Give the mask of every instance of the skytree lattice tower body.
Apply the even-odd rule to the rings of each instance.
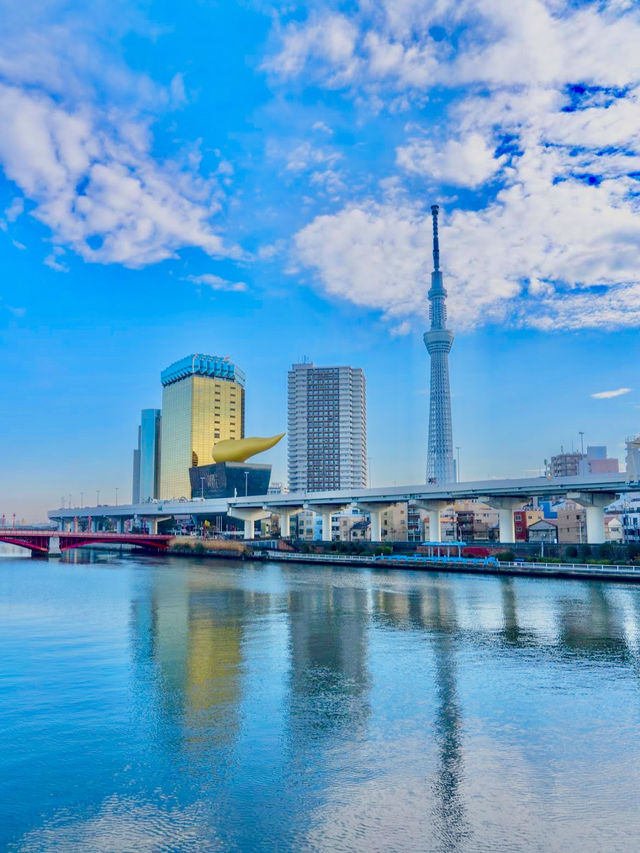
[[[439,205],[431,206],[433,225],[433,253],[434,269],[431,275],[431,286],[429,293],[431,329],[424,334],[424,341],[431,359],[430,404],[427,463],[427,482],[449,483],[455,481],[454,470],[450,389],[448,357],[453,341],[453,333],[446,328],[446,291],[443,285],[439,259],[438,218]]]

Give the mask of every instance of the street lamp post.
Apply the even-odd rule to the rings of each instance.
[[[456,446],[457,457],[456,468],[456,479],[459,484],[460,480],[460,447]]]
[[[201,483],[201,498],[204,499],[204,487],[205,477],[203,476],[200,477]]]
[[[249,495],[248,494],[248,481],[249,471],[245,471],[244,473],[245,479],[245,496]]]
[[[118,506],[118,487],[116,487],[115,490],[115,506]]]

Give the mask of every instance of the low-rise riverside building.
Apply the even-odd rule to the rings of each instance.
[[[542,518],[528,526],[528,541],[532,542],[553,544],[558,542],[558,532],[556,520]]]

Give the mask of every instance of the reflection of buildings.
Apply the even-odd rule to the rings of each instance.
[[[138,663],[152,673],[153,685],[162,715],[167,717],[167,724],[184,726],[184,735],[190,741],[202,743],[203,738],[215,742],[226,742],[235,737],[239,722],[239,706],[242,696],[242,646],[244,630],[245,594],[241,591],[190,585],[184,577],[173,573],[167,576],[154,575],[147,597],[139,598],[135,603],[132,615],[133,645]]]
[[[229,359],[208,355],[190,355],[175,363],[162,372],[163,398],[162,409],[160,498],[167,499],[191,496],[189,468],[211,463],[214,443],[227,439],[240,439],[244,437],[244,375]]]
[[[302,591],[293,590],[288,597],[291,667],[291,720],[296,733],[293,738],[294,742],[308,738],[310,729],[315,735],[334,733],[336,729],[357,730],[364,725],[369,713],[366,695],[370,681],[367,663],[367,638],[368,618],[366,590],[357,588],[323,587]]]
[[[619,614],[618,609],[612,606],[609,600],[609,591],[604,584],[592,582],[583,586],[587,593],[586,601],[576,598],[563,599],[559,616],[561,647],[564,654],[579,654],[595,660],[621,661],[630,658],[629,649],[625,640],[623,626],[618,620]]]

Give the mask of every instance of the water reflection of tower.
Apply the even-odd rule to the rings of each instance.
[[[435,687],[438,700],[434,726],[439,758],[437,772],[432,786],[435,796],[435,819],[438,827],[433,836],[442,840],[442,850],[455,851],[462,845],[469,833],[463,800],[460,791],[464,775],[462,737],[462,717],[457,690],[455,651],[455,636],[459,630],[454,599],[449,588],[437,581],[431,585],[412,590],[407,593],[399,591],[381,592],[375,598],[376,611],[384,613],[386,619],[403,627],[426,629],[430,634],[435,666]]]
[[[339,728],[348,734],[358,730],[366,723],[370,710],[366,694],[370,681],[367,663],[367,633],[368,619],[366,590],[353,588],[323,587],[301,591],[292,591],[288,598],[291,666],[291,722],[294,746],[299,746],[310,737],[321,737],[323,732],[334,735]]]

